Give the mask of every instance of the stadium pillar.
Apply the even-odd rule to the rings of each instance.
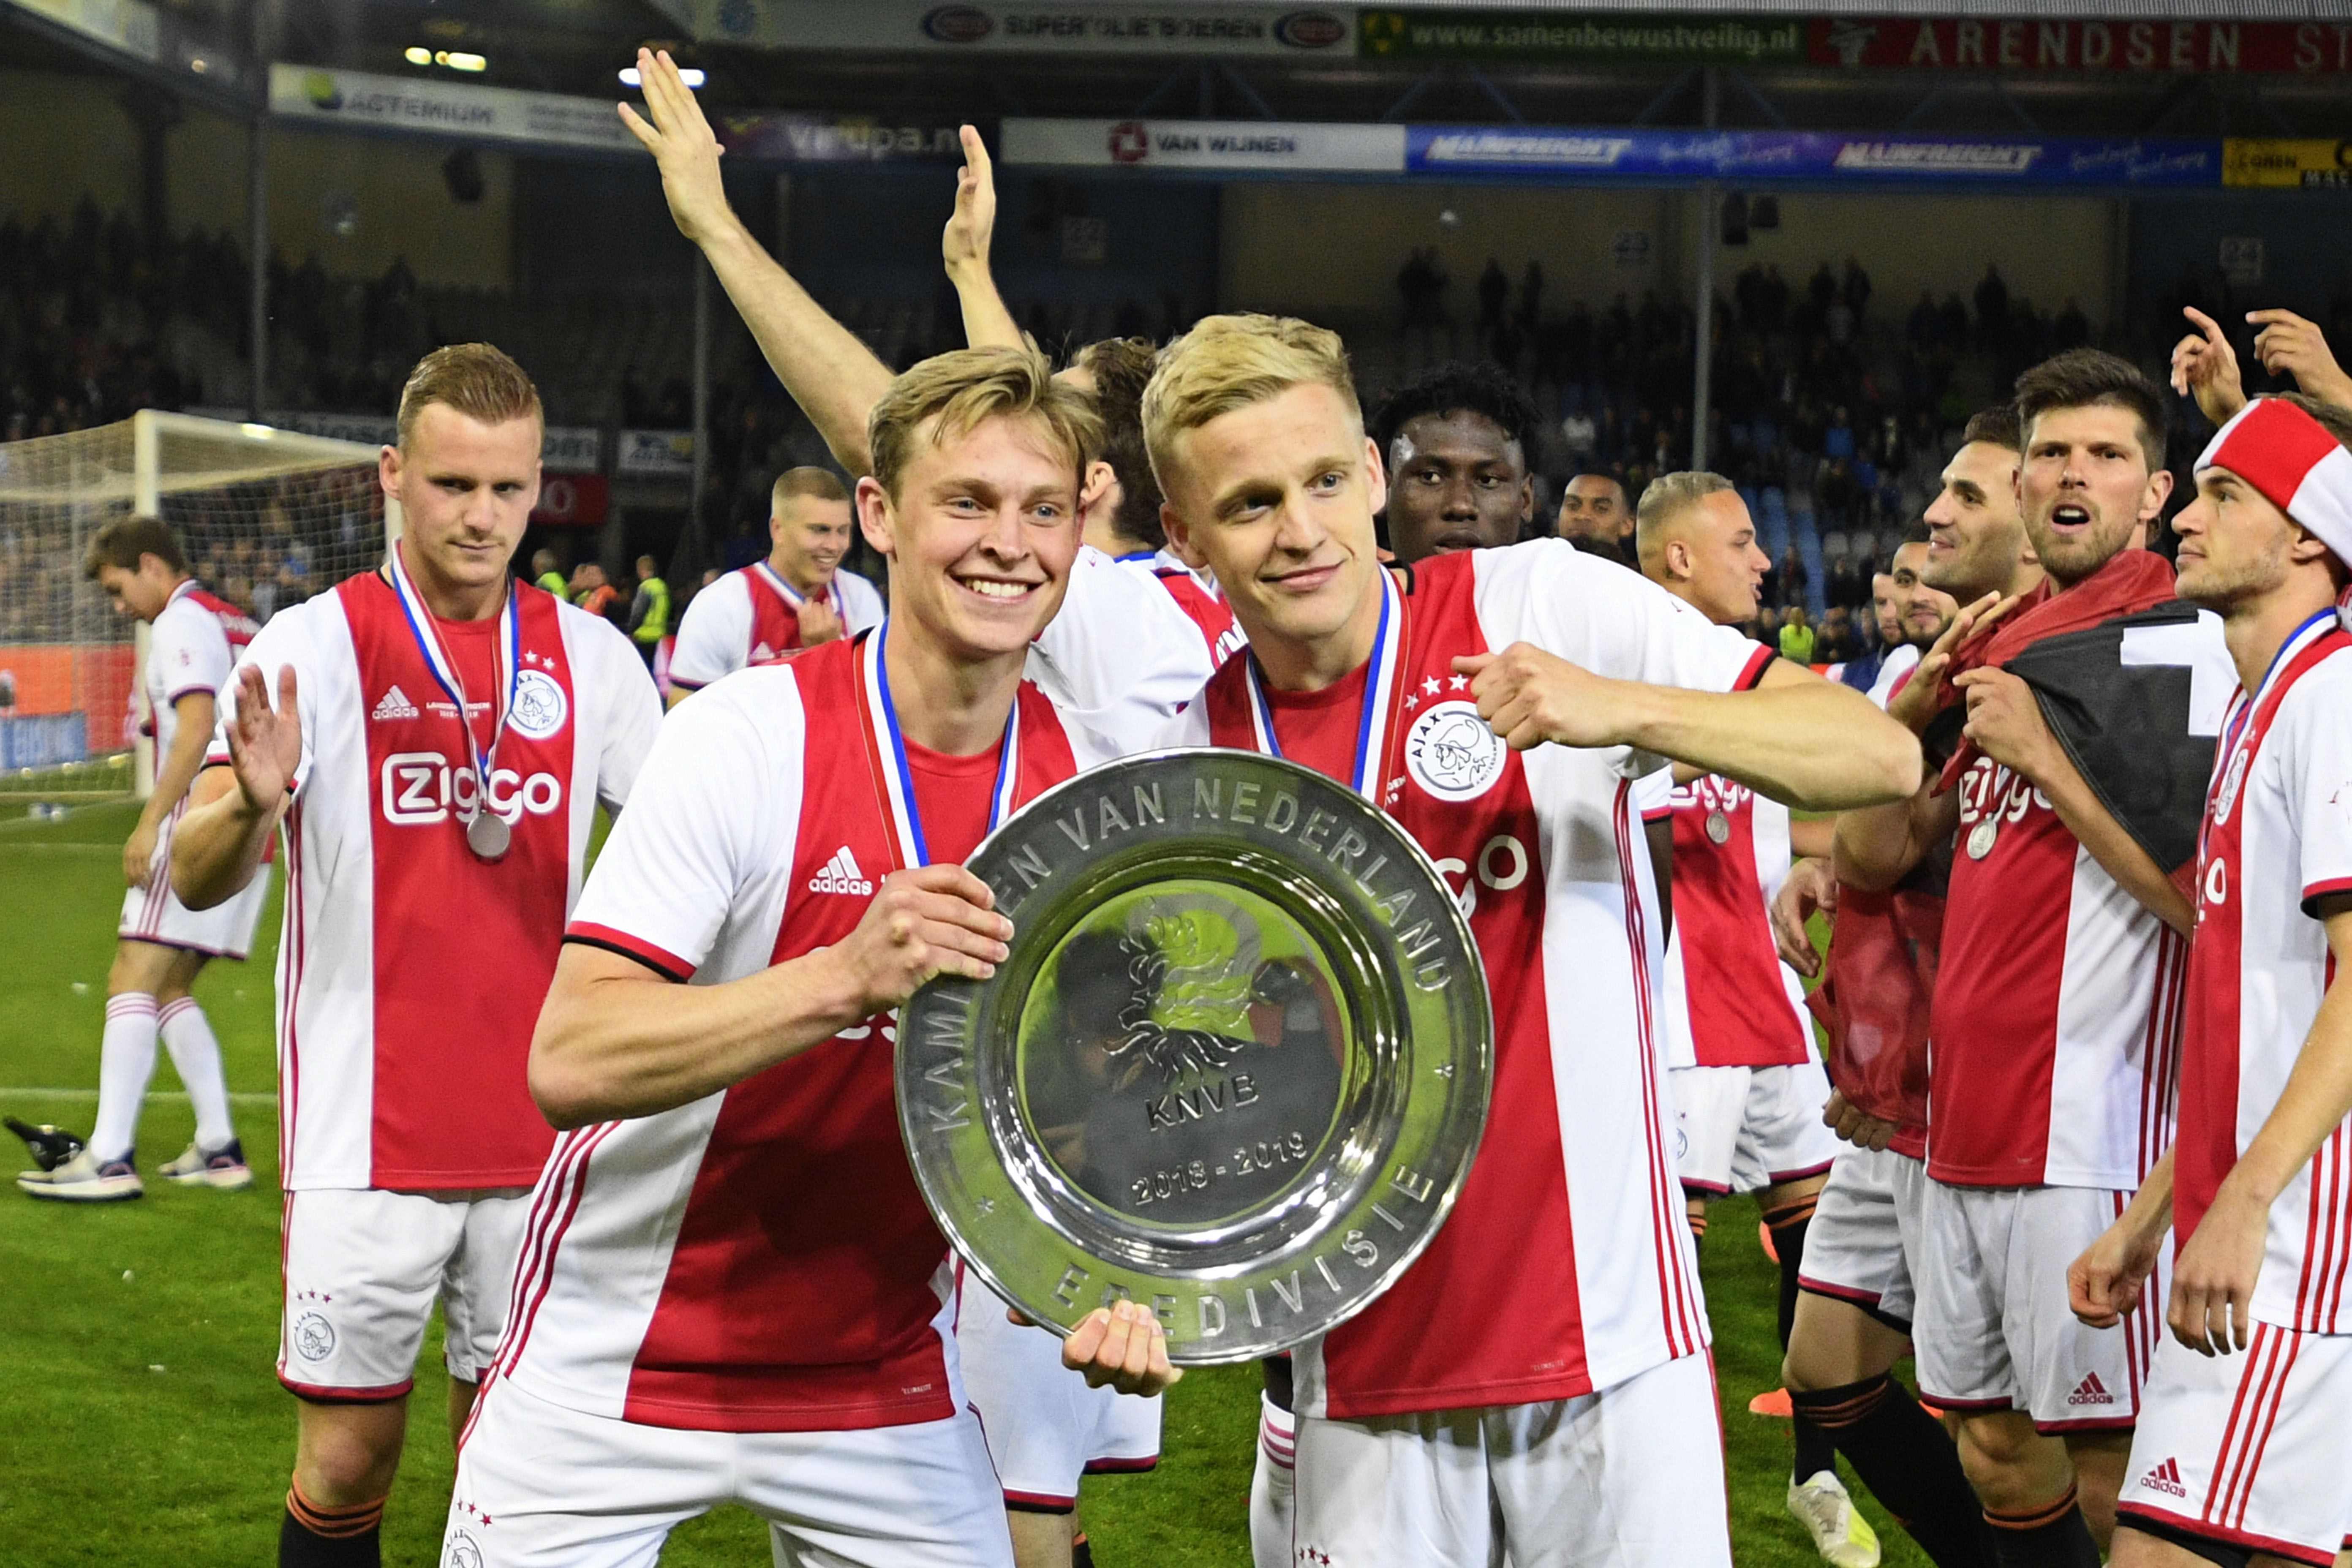
[[[1695,363],[1690,461],[1696,470],[1707,467],[1713,326],[1714,273],[1720,217],[1719,189],[1709,180],[1699,186],[1700,215],[1695,326]],[[1715,130],[1719,117],[1719,82],[1717,68],[1708,66],[1702,74],[1705,127]]]
[[[712,271],[698,249],[694,254],[694,312],[692,413],[692,487],[687,518],[687,530],[699,533],[709,472],[709,418],[712,320]]]
[[[248,122],[247,195],[249,285],[248,308],[249,353],[248,417],[255,422],[263,422],[267,394],[268,350],[268,270],[269,256],[269,227],[268,204],[268,63],[273,57],[271,6],[263,0],[254,0],[250,7],[250,55],[258,77],[252,116]]]

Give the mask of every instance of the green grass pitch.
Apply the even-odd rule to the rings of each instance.
[[[5,1415],[0,1415],[0,1562],[104,1565],[145,1562],[244,1567],[271,1562],[292,1452],[293,1401],[274,1382],[278,1293],[271,980],[277,920],[274,901],[253,963],[212,965],[197,987],[223,1046],[241,1132],[260,1180],[243,1194],[152,1184],[142,1202],[81,1210],[0,1194],[0,1368],[5,1369]],[[121,895],[119,848],[133,817],[127,805],[80,808],[63,822],[0,819],[0,1111],[88,1131],[94,1103],[106,974]],[[1168,1398],[1164,1459],[1156,1474],[1089,1481],[1081,1515],[1106,1568],[1246,1565],[1246,1496],[1254,1447],[1257,1374],[1253,1367],[1195,1371]],[[1777,1384],[1772,1268],[1759,1249],[1752,1204],[1718,1205],[1704,1258],[1729,1455],[1734,1543],[1742,1568],[1800,1568],[1819,1560],[1782,1508],[1788,1450],[1785,1424],[1748,1415],[1749,1397]],[[407,1455],[386,1517],[386,1563],[430,1565],[437,1552],[452,1466],[437,1342],[429,1340],[418,1371]],[[748,1513],[728,1510],[680,1529],[664,1558],[677,1568],[767,1563],[762,1529]],[[192,1116],[163,1053],[138,1139],[142,1170],[176,1154],[191,1136]],[[1864,1500],[1892,1566],[1926,1562],[1879,1510]]]

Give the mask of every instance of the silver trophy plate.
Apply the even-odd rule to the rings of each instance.
[[[1494,1058],[1486,982],[1465,921],[1433,865],[1399,826],[1348,788],[1292,763],[1236,750],[1185,750],[1129,758],[1054,788],[1003,825],[968,862],[1016,926],[1010,957],[985,984],[941,977],[919,991],[903,1011],[895,1062],[901,1126],[918,1181],[942,1231],[992,1288],[1037,1322],[1066,1333],[1093,1310],[1126,1297],[1149,1304],[1166,1327],[1171,1360],[1193,1364],[1245,1361],[1295,1345],[1348,1320],[1393,1282],[1437,1231],[1465,1177],[1486,1116]]]

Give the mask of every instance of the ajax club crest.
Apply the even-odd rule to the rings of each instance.
[[[562,685],[546,672],[534,668],[526,668],[519,673],[509,721],[516,731],[530,739],[544,741],[560,732],[568,719],[568,701]]]
[[[1425,791],[1444,801],[1465,801],[1484,794],[1501,777],[1507,751],[1503,741],[1494,733],[1471,701],[1451,700],[1428,708],[1413,723],[1403,744],[1408,772]]]

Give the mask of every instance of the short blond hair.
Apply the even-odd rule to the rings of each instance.
[[[834,472],[822,467],[803,466],[788,469],[779,476],[772,487],[772,516],[782,517],[792,500],[805,498],[830,502],[847,502],[850,498],[848,490]]]
[[[1706,470],[1685,470],[1663,474],[1644,487],[1636,507],[1636,552],[1645,574],[1664,549],[1664,531],[1673,521],[1709,496],[1721,493],[1737,493],[1734,482],[1721,475]]]
[[[540,396],[530,376],[509,355],[489,343],[474,342],[445,346],[428,353],[416,363],[404,387],[397,412],[397,435],[404,449],[424,407],[436,402],[488,426],[524,417],[538,419],[544,427],[544,415]]]
[[[1362,417],[1347,352],[1338,333],[1297,318],[1249,313],[1205,317],[1161,350],[1156,368],[1143,393],[1141,413],[1145,440],[1154,474],[1165,492],[1175,438],[1227,413],[1272,399],[1297,385],[1321,384],[1338,393],[1360,431]]]
[[[1041,427],[1055,447],[1067,458],[1074,482],[1079,482],[1101,444],[1101,425],[1086,395],[1055,380],[1050,362],[1033,347],[982,347],[954,351],[922,361],[895,378],[874,407],[867,422],[873,476],[895,503],[901,480],[922,446],[935,447],[964,437],[990,417],[1025,419]]]

